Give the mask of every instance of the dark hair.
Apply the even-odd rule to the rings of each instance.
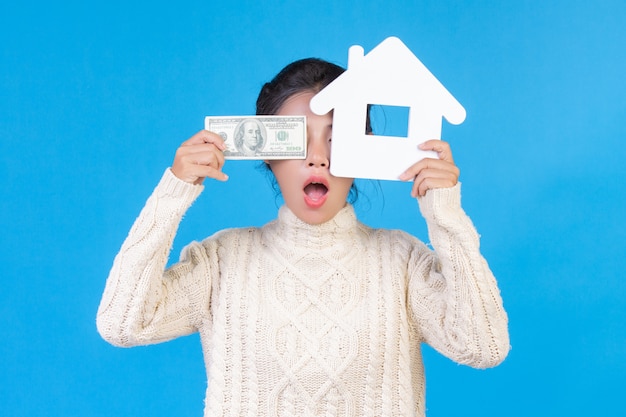
[[[297,93],[308,91],[316,93],[322,90],[343,73],[345,69],[340,66],[318,58],[305,58],[291,63],[282,69],[271,81],[264,84],[256,101],[256,115],[273,115],[277,113],[288,98]],[[348,198],[349,203],[354,203],[358,196],[358,190],[353,182]],[[371,130],[368,105],[367,111],[366,132],[370,134]],[[278,189],[277,185],[273,179],[273,188]],[[267,164],[263,164],[267,169],[271,170]]]
[[[282,69],[271,81],[264,84],[260,92],[256,102],[256,115],[272,115],[277,113],[287,99],[293,95],[300,92],[309,91],[316,93],[322,90],[343,73],[346,70],[340,66],[318,58],[305,58],[291,63]],[[371,105],[368,104],[366,122],[366,133],[371,133],[370,110]]]
[[[318,92],[328,85],[345,71],[341,66],[316,58],[306,58],[291,63],[281,70],[271,81],[264,84],[257,99],[256,106],[256,115],[271,115],[276,114],[287,99],[297,93],[305,91]]]

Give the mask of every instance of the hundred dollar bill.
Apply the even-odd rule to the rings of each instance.
[[[225,141],[227,148],[224,153],[226,159],[258,160],[289,159],[306,159],[306,116],[206,116],[205,121],[205,129],[220,135]]]

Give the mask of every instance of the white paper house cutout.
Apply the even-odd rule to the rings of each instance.
[[[421,151],[416,146],[429,139],[441,139],[442,117],[452,124],[461,124],[467,114],[461,105],[407,47],[401,40],[394,36],[386,39],[365,56],[363,47],[355,45],[349,49],[348,66],[346,71],[311,99],[310,106],[314,113],[322,115],[333,109],[332,154],[331,172],[334,176],[394,180],[410,166],[425,157],[437,157],[436,153]],[[378,104],[388,106],[400,106],[409,108],[407,137],[396,137],[365,134],[367,104]]]

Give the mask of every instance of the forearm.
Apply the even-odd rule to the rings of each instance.
[[[480,253],[478,236],[470,220],[460,207],[460,184],[454,189],[436,190],[420,200],[420,207],[428,224],[429,234],[434,251],[429,271],[423,271],[430,276],[426,281],[439,283],[434,291],[423,302],[422,308],[427,309],[434,315],[428,327],[431,332],[426,331],[429,343],[446,355],[458,362],[481,368],[495,366],[505,358],[509,349],[508,321],[496,281],[487,263]]]
[[[165,319],[162,313],[157,311],[168,291],[169,282],[164,275],[170,249],[182,216],[201,191],[202,187],[191,185],[178,180],[168,170],[164,175],[135,222],[114,261],[97,314],[97,327],[103,338],[116,345],[127,346],[149,342],[150,336],[145,334],[156,318]]]

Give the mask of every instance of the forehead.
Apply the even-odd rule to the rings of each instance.
[[[305,90],[296,93],[287,98],[279,109],[278,114],[299,114],[308,115],[311,111],[309,105],[311,99],[316,93],[309,90]]]
[[[258,125],[256,122],[252,121],[248,121],[244,123],[244,129],[248,130],[253,129],[258,129]]]

